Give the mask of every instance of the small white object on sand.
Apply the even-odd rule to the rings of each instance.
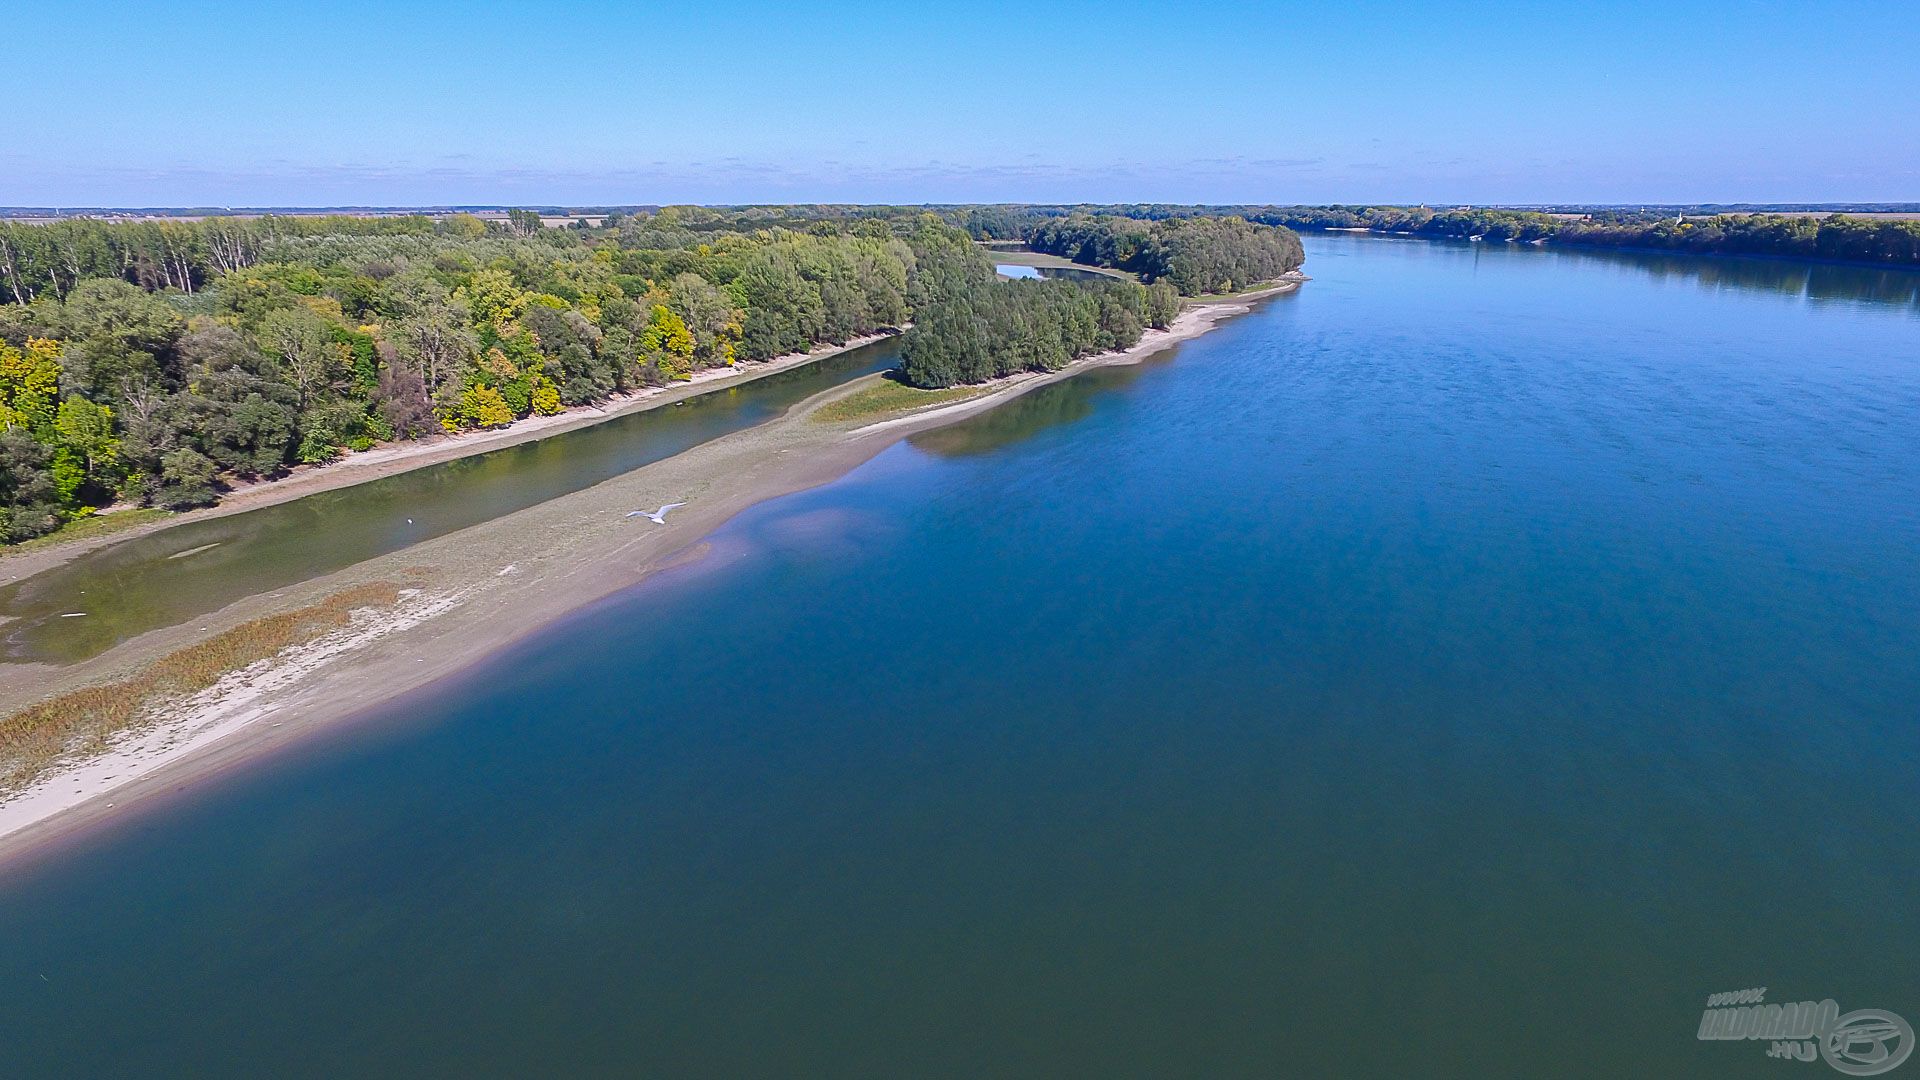
[[[73,612],[69,613],[65,613],[60,616],[63,618],[82,617],[87,615],[89,613],[83,612]]]

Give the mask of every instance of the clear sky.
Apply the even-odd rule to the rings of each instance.
[[[1406,3],[866,3],[856,0],[449,3],[20,2],[2,14],[17,62],[0,115],[0,205],[245,205],[851,201],[1616,202],[1920,200],[1920,19],[1906,2]]]

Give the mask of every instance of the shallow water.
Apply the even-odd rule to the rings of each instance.
[[[70,662],[93,656],[147,630],[175,625],[248,596],[282,588],[593,485],[723,435],[764,422],[820,391],[898,364],[898,343],[882,341],[803,366],[553,436],[235,515],[183,524],[97,550],[46,572],[0,588],[0,615],[18,620],[0,627],[0,662]]]
[[[1093,371],[885,453],[839,483],[756,507],[720,532],[711,560],[634,589],[324,742],[184,796],[0,879],[0,1044],[21,1074],[444,1075],[610,1072],[672,1075],[1753,1076],[1828,1068],[1766,1061],[1764,1043],[1701,1043],[1694,1035],[1707,994],[1744,988],[1920,1017],[1920,791],[1920,314],[1887,277],[1761,264],[1314,236],[1306,287],[1140,368]]]

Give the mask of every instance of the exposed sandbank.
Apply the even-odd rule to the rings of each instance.
[[[1250,309],[1247,302],[1299,287],[1295,280],[1227,302],[1188,307],[1166,331],[1150,331],[1133,349],[1083,359],[1053,373],[1012,376],[974,397],[870,424],[829,424],[811,418],[815,408],[867,386],[874,375],[818,395],[774,421],[728,435],[580,491],[269,594],[252,596],[186,625],[148,632],[78,665],[36,668],[37,699],[122,676],[204,635],[271,613],[313,603],[359,583],[404,577],[420,589],[414,600],[388,611],[368,612],[350,628],[224,679],[220,686],[167,710],[165,720],[119,739],[105,753],[70,764],[0,802],[0,863],[109,822],[165,793],[183,790],[472,665],[556,620],[671,565],[698,557],[706,536],[749,505],[835,480],[905,436],[960,420],[1090,368],[1138,362]],[[687,502],[660,526],[624,514],[668,502]]]

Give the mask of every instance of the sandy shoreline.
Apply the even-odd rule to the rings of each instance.
[[[169,711],[165,722],[117,740],[109,751],[56,772],[0,803],[0,864],[121,819],[130,812],[337,727],[343,721],[477,665],[499,650],[666,567],[698,558],[710,533],[753,504],[833,481],[910,434],[952,423],[1093,367],[1139,362],[1250,309],[1249,302],[1299,287],[1295,281],[1232,302],[1188,307],[1167,331],[1152,331],[1133,349],[1084,359],[1053,373],[1010,377],[980,396],[866,425],[827,424],[811,418],[818,406],[867,386],[875,375],[826,392],[766,424],[731,434],[583,490],[263,596],[249,597],[188,626],[154,631],[54,674],[45,695],[112,678],[176,649],[209,627],[216,631],[266,614],[310,604],[361,582],[404,579],[419,591],[391,612],[368,613],[346,630],[228,677],[220,685]],[[685,501],[664,526],[623,516],[629,508]]]

